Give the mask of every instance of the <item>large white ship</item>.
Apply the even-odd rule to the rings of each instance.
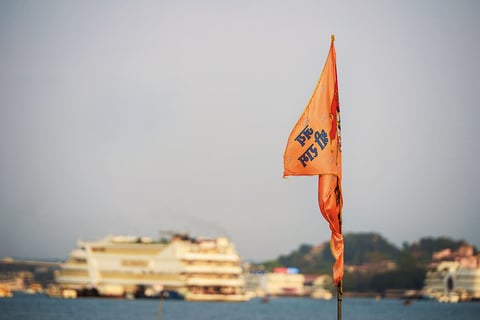
[[[150,238],[142,237],[109,236],[101,240],[89,242],[79,241],[76,249],[71,252],[66,262],[62,265],[55,278],[61,292],[74,292],[78,295],[91,295],[125,297],[141,296],[145,297],[157,295],[161,292],[181,297],[191,301],[245,301],[249,299],[244,290],[245,281],[243,277],[240,258],[233,244],[227,238],[221,237],[213,239],[197,239],[191,238],[187,235],[174,235],[167,241],[154,241]]]

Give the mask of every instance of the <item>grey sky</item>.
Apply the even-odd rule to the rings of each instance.
[[[480,2],[474,1],[189,1],[0,1],[0,256],[65,258],[78,239],[93,240],[109,233],[157,236],[159,230],[186,230],[197,236],[227,235],[234,241],[243,259],[268,259],[293,250],[303,243],[315,244],[329,239],[329,230],[317,207],[315,177],[282,178],[283,153],[288,135],[309,100],[327,57],[331,34],[335,33],[342,119],[344,212],[344,232],[377,231],[397,245],[427,236],[448,236],[480,246],[479,217],[480,199],[479,130],[480,58]]]

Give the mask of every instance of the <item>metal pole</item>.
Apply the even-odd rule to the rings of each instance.
[[[159,303],[158,312],[158,320],[161,320],[162,315],[163,299],[163,292],[161,292],[160,295]]]
[[[342,309],[343,291],[343,277],[338,284],[337,293],[337,320],[342,320]],[[342,208],[340,207],[340,212],[339,212],[338,216],[339,224],[339,230],[341,235],[342,233]],[[340,202],[340,206],[343,205]]]
[[[343,280],[341,280],[338,286],[337,291],[337,318],[338,320],[342,320],[342,304],[343,294],[343,290],[342,286]]]

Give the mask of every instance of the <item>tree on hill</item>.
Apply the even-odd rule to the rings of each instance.
[[[326,273],[330,269],[333,262],[333,258],[330,253],[329,247],[324,244],[314,248],[313,246],[306,244],[302,244],[298,249],[293,251],[287,255],[281,255],[278,259],[279,265],[286,267],[295,267],[299,269],[301,273]]]
[[[400,250],[390,243],[378,233],[349,233],[344,235],[345,249],[345,264],[350,265],[360,265],[366,263],[379,262],[383,260],[390,260],[397,261],[401,254]]]
[[[453,251],[457,250],[460,246],[468,244],[463,240],[453,240],[447,237],[440,237],[436,238],[428,237],[424,237],[418,241],[411,244],[405,243],[403,245],[403,250],[409,252],[417,261],[420,265],[424,265],[428,264],[431,260],[434,253],[448,248]]]
[[[385,260],[390,260],[397,261],[402,252],[377,233],[350,233],[344,235],[345,247],[345,265],[360,265],[366,263],[370,263],[379,262]],[[289,267],[296,267],[303,273],[327,273],[331,272],[331,268],[334,261],[330,251],[329,242],[314,247],[308,244],[303,244],[296,250],[287,255],[281,255],[277,260],[280,266]],[[269,265],[273,265],[270,260]]]

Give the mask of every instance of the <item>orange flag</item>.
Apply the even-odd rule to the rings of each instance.
[[[341,141],[340,130],[340,116],[334,36],[333,34],[329,53],[325,65],[313,94],[303,113],[300,117],[289,136],[284,155],[284,176],[319,175],[318,190],[318,200],[321,213],[328,223],[331,230],[331,251],[336,261],[333,266],[333,274],[334,282],[337,286],[343,278],[344,262],[344,244],[341,229],[341,216],[343,203],[341,183],[342,173]]]

